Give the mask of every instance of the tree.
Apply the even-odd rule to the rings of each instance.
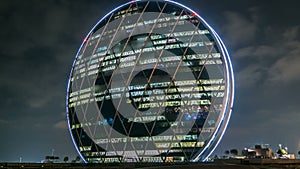
[[[75,163],[80,161],[80,157],[78,155],[73,161],[72,159],[72,163]]]
[[[80,157],[78,155],[75,160],[78,162],[79,160],[80,162]]]
[[[65,156],[63,160],[66,164],[67,161],[68,163],[69,157],[67,156],[66,157]]]
[[[236,149],[231,149],[230,152],[232,155],[238,155],[238,150]]]
[[[219,159],[218,155],[216,153],[213,158],[214,159]]]

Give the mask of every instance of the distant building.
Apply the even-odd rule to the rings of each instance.
[[[253,148],[246,148],[242,151],[242,155],[246,156],[246,158],[273,158],[275,157],[272,149],[263,145],[255,145],[255,147]]]
[[[282,145],[280,143],[279,145],[279,149],[277,151],[277,155],[278,157],[276,158],[283,159],[295,159],[295,155],[294,154],[290,154],[288,151],[288,148],[287,147],[283,148],[282,149]]]
[[[222,137],[229,121],[233,104],[234,86],[233,72],[231,62],[225,46],[215,31],[195,12],[179,3],[168,0],[160,0],[146,1],[134,0],[112,10],[93,27],[84,40],[77,54],[71,71],[67,93],[67,115],[70,133],[77,151],[84,162],[106,163],[113,162],[166,162],[205,161],[215,148]]]

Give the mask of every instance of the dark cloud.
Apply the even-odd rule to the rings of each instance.
[[[226,11],[224,15],[224,16],[226,20],[226,25],[224,25],[224,31],[230,33],[230,36],[228,37],[228,41],[231,42],[230,44],[237,47],[244,46],[256,40],[258,28],[256,23],[251,17],[247,18],[239,13],[236,12]]]
[[[297,17],[293,11],[292,2],[296,3],[296,1],[289,1],[281,6],[276,3],[267,7],[263,0],[261,3],[257,3],[254,8],[248,9],[244,13],[235,11],[226,12],[227,19],[223,31],[225,35],[224,39],[228,41],[232,46],[231,51],[236,73],[236,83],[237,87],[235,104],[230,126],[220,147],[219,151],[223,151],[225,147],[237,147],[241,149],[245,146],[250,146],[254,144],[270,143],[275,149],[280,142],[289,148],[294,154],[300,149],[299,144],[299,137],[297,133],[298,124],[300,119],[298,111],[299,89],[300,81],[298,75],[300,71],[299,66],[299,27],[300,23],[295,21]],[[233,142],[233,138],[238,138],[239,143]],[[247,37],[246,41],[243,37]]]
[[[75,150],[72,144],[66,125],[66,121],[65,110],[65,98],[67,81],[74,57],[82,40],[92,26],[107,12],[118,4],[124,3],[126,1],[104,2],[90,0],[80,1],[44,0],[46,1],[34,0],[25,1],[11,0],[5,0],[0,2],[0,20],[1,24],[0,33],[0,44],[1,48],[0,53],[1,58],[0,73],[1,80],[0,85],[0,103],[1,107],[0,114],[1,151],[0,156],[0,161],[19,161],[19,156],[23,156],[23,160],[32,161],[38,161],[43,159],[45,155],[49,155],[53,149],[62,156],[67,155],[72,156],[76,156]]]
[[[0,53],[1,60],[0,65],[0,103],[1,107],[0,114],[1,151],[0,156],[0,161],[18,161],[20,156],[27,161],[39,161],[53,149],[60,156],[76,156],[69,134],[66,129],[65,112],[65,95],[68,76],[76,53],[81,42],[92,27],[103,16],[113,8],[128,1],[123,0],[111,1],[76,0],[72,1],[56,0],[29,0],[25,1],[13,0],[2,0],[0,4],[0,44],[1,48]],[[227,132],[216,152],[235,147],[241,148],[258,143],[269,143],[273,145],[281,143],[296,151],[300,149],[300,140],[297,130],[299,126],[299,89],[300,39],[300,26],[298,10],[300,1],[295,0],[277,1],[255,0],[227,0],[216,5],[216,2],[207,0],[195,1],[179,0],[184,4],[191,7],[207,20],[221,36],[229,49],[234,63],[236,82],[236,96],[233,114]]]
[[[66,120],[61,120],[63,121],[60,121],[54,124],[54,126],[55,128],[67,130],[68,129],[67,122]]]

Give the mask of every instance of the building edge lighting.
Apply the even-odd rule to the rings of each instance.
[[[222,121],[217,128],[214,134],[209,142],[199,155],[193,160],[191,161],[195,162],[200,160],[200,161],[204,162],[208,160],[208,158],[214,151],[220,142],[227,128],[230,119],[233,106],[234,96],[234,79],[232,63],[231,62],[229,53],[226,47],[223,42],[219,36],[211,26],[196,12],[190,8],[180,3],[170,0],[162,0],[164,1],[176,4],[176,5],[180,6],[189,10],[199,19],[204,23],[215,36],[217,41],[220,48],[223,52],[224,56],[224,61],[228,64],[225,64],[226,68],[227,80],[227,87],[230,92],[226,92],[230,94],[228,95],[226,103],[227,103],[229,98],[230,102],[229,108],[227,108],[227,104],[226,104],[226,108],[224,108]],[[216,137],[217,141],[213,147],[211,147],[211,151],[207,151],[210,153],[208,155],[204,156],[205,158],[200,159],[199,157],[204,154],[211,145],[209,144],[213,142]],[[219,130],[222,125],[224,129],[221,132],[221,134]],[[225,122],[225,125],[221,124]],[[224,121],[224,118],[226,118],[225,121]],[[232,82],[232,85],[228,85],[231,84]],[[230,89],[228,88],[231,87]]]
[[[225,64],[227,68],[227,76],[228,84],[231,84],[232,82],[232,85],[228,85],[227,91],[231,91],[227,93],[231,94],[226,98],[230,100],[228,101],[227,99],[227,103],[230,106],[225,109],[224,110],[224,117],[221,119],[223,119],[219,126],[220,127],[223,126],[223,131],[220,133],[218,133],[220,128],[217,129],[216,135],[219,135],[216,142],[215,146],[212,147],[212,149],[207,156],[203,161],[207,161],[207,159],[214,151],[220,142],[226,130],[230,119],[233,106],[234,96],[234,79],[232,66],[229,53],[223,42],[217,33],[211,27],[211,30],[215,33],[213,34],[217,37],[218,41],[222,47],[221,48],[226,55],[225,62],[227,62],[227,64]],[[225,122],[224,126],[221,124]]]
[[[89,37],[93,32],[99,23],[101,23],[106,17],[110,15],[115,11],[129,4],[140,1],[141,0],[131,0],[131,1],[121,5],[112,10],[100,19],[93,27],[90,31],[85,37],[78,50],[76,54],[75,58],[73,62],[71,72],[70,70],[69,78],[67,84],[67,88],[66,93],[67,91],[66,100],[66,116],[68,123],[68,130],[71,136],[73,145],[75,148],[77,153],[83,161],[84,163],[88,163],[85,158],[84,158],[79,150],[77,145],[74,139],[74,137],[72,133],[71,128],[69,116],[68,107],[69,91],[71,82],[71,78],[73,73],[74,65],[75,67],[75,62],[77,61],[78,57],[78,55],[84,45],[89,39]]]
[[[170,0],[160,0],[171,3],[186,9],[193,13],[208,29],[213,36],[222,53],[225,64],[226,70],[226,83],[227,87],[226,94],[226,99],[223,111],[221,120],[213,135],[208,142],[208,143],[194,160],[191,160],[194,162],[199,161],[206,161],[208,157],[212,154],[220,142],[225,132],[229,122],[231,115],[233,105],[235,89],[234,84],[234,78],[232,65],[228,51],[225,46],[223,42],[219,36],[214,30],[199,14],[195,12],[191,9],[180,3]],[[75,63],[78,59],[79,53],[84,46],[90,39],[89,37],[93,34],[98,25],[106,18],[115,12],[123,7],[132,3],[138,2],[144,0],[131,0],[131,1],[117,7],[108,13],[98,21],[88,34],[87,34],[82,43],[79,49],[76,54],[69,77],[67,85],[66,108],[66,116],[68,123],[68,129],[72,139],[72,142],[78,154],[84,163],[89,163],[88,162],[79,150],[78,146],[75,141],[71,128],[68,106],[68,102],[71,82],[71,78],[75,67]]]

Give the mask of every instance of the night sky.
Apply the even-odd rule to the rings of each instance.
[[[19,161],[20,156],[25,162],[37,162],[53,152],[62,159],[67,155],[71,159],[77,156],[67,129],[65,110],[65,99],[67,82],[70,70],[77,51],[83,39],[98,20],[115,7],[128,1],[125,0],[6,0],[0,0],[0,7],[0,97],[0,161]],[[234,148],[241,149],[257,144],[268,143],[276,150],[279,143],[288,147],[291,153],[297,153],[300,149],[300,18],[300,0],[225,0],[177,0],[196,11],[219,33],[230,52],[234,68],[236,84],[236,91],[234,107],[231,120],[223,139],[215,152],[221,154],[226,150]]]

